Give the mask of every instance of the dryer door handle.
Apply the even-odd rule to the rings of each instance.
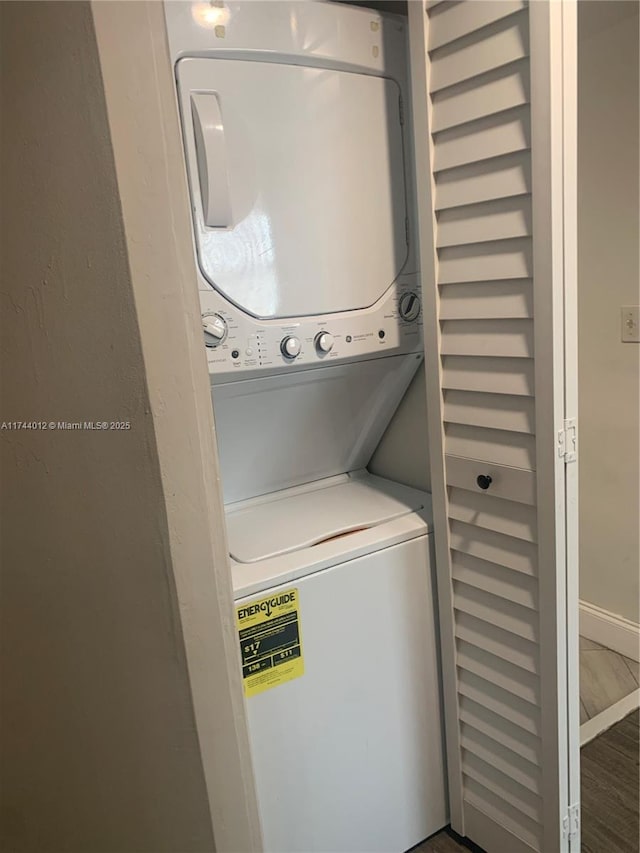
[[[200,192],[205,226],[216,228],[228,228],[232,225],[230,194],[229,190],[225,136],[220,106],[217,94],[212,92],[191,93],[191,105]]]

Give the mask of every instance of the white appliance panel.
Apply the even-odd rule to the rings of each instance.
[[[416,354],[361,362],[216,385],[212,394],[225,504],[366,467],[421,360]]]
[[[227,513],[227,530],[231,559],[243,563],[253,563],[318,545],[337,537],[343,537],[407,515],[425,506],[420,492],[409,492],[400,496],[388,492],[379,486],[382,482],[365,474],[359,477],[348,478],[347,482],[334,483],[332,477],[307,491],[298,490],[292,495],[279,493],[270,500],[254,502],[247,506],[230,508]]]
[[[391,853],[405,851],[445,825],[448,819],[444,780],[442,723],[433,601],[435,593],[430,560],[430,537],[422,536],[298,580],[305,675],[246,700],[254,767],[266,849],[271,853]]]
[[[387,73],[396,79],[407,72],[404,54],[406,17],[348,5],[300,0],[275,0],[251,2],[247,0],[225,0],[224,6],[214,6],[206,2],[185,2],[181,0],[165,0],[164,4],[171,57],[173,61],[184,55],[223,55],[233,58],[261,55],[296,64],[343,68],[379,74]]]
[[[326,365],[422,351],[422,315],[420,305],[418,276],[403,275],[382,300],[370,309],[333,314],[326,317],[312,317],[295,320],[258,321],[233,306],[211,287],[199,292],[204,323],[222,324],[223,337],[216,345],[206,347],[207,361],[212,384],[310,368],[321,368]],[[283,351],[283,343],[288,340],[298,341],[299,349],[295,358],[287,357]],[[330,334],[332,345],[330,351],[322,351],[318,345],[319,337]]]
[[[177,65],[199,264],[206,279],[233,304],[257,318],[286,318],[348,311],[372,306],[394,282],[407,259],[407,242],[403,147],[400,119],[400,87],[389,78],[323,68],[217,58],[184,58]]]
[[[372,475],[366,469],[347,473],[241,501],[227,507],[227,516],[233,589],[236,598],[252,595],[311,574],[432,532],[433,524],[430,494]],[[307,534],[319,532],[325,519],[324,531],[338,531],[348,503],[348,515],[358,527],[347,535],[331,536],[307,547],[301,540],[314,537]],[[263,553],[263,559],[250,562],[237,562],[232,554],[240,549]],[[273,543],[286,547],[274,556],[267,556]],[[272,526],[272,534],[265,530],[267,519]],[[297,538],[299,546],[296,550],[290,547]],[[330,502],[326,498],[327,493],[333,497]]]

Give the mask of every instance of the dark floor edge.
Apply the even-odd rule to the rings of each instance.
[[[485,853],[484,849],[479,846],[469,839],[465,837],[458,835],[450,826],[446,828],[448,833],[458,844],[467,848],[474,853]]]
[[[406,853],[412,853],[412,851],[419,851],[422,846],[432,840],[445,833],[460,846],[472,851],[472,853],[486,853],[486,851],[469,839],[460,835],[452,829],[450,825],[447,825],[421,841],[413,847],[409,849]]]

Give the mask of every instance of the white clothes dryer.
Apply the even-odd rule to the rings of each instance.
[[[443,827],[448,821],[444,778],[443,735],[437,637],[434,612],[435,582],[432,550],[430,496],[358,471],[235,505],[227,516],[243,669],[256,691],[247,701],[252,752],[266,852],[281,853],[402,853]],[[242,630],[260,605],[274,610],[253,630]],[[295,619],[290,610],[278,617],[278,601],[295,595]]]
[[[403,19],[345,5],[301,0],[238,0],[221,4],[165,2],[166,21],[181,121],[192,209],[194,239],[207,359],[213,384],[420,351],[422,321],[416,256],[409,138],[406,31]]]

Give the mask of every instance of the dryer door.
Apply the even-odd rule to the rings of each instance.
[[[176,64],[199,264],[204,277],[231,302],[257,318],[277,318],[316,315],[368,307],[380,298],[401,271],[407,256],[404,168],[399,85],[391,79],[341,71],[253,61],[185,58]]]

